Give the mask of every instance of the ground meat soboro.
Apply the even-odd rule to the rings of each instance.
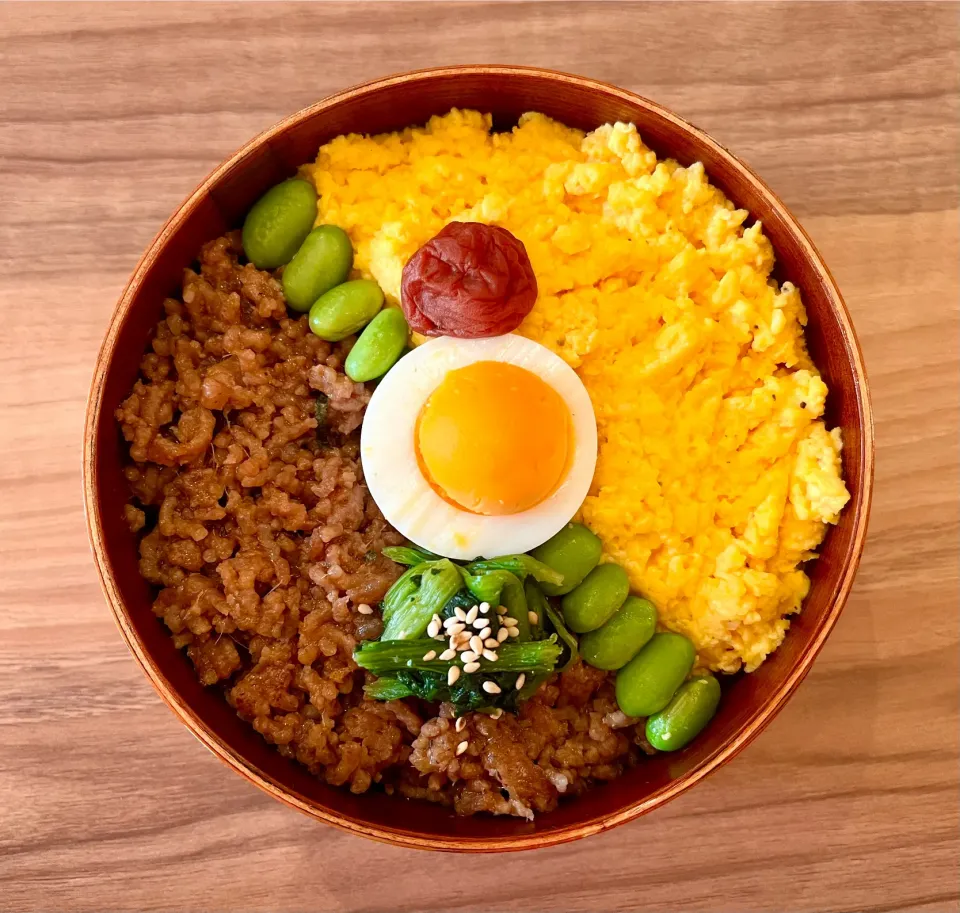
[[[358,454],[358,432],[370,391],[343,375],[342,366],[352,340],[332,346],[310,333],[306,318],[290,319],[277,278],[244,263],[237,233],[210,242],[200,251],[199,272],[186,270],[181,300],[168,299],[132,392],[116,413],[130,450],[128,522],[140,539],[140,573],[158,589],[153,608],[188,654],[203,685],[222,687],[227,700],[267,740],[329,782],[361,793],[377,782],[391,792],[450,805],[460,814],[483,812],[527,816],[553,808],[561,795],[577,794],[592,782],[616,777],[643,749],[642,729],[616,709],[611,676],[579,664],[546,684],[517,717],[472,715],[457,733],[450,709],[416,701],[377,703],[363,697],[364,675],[351,658],[357,642],[378,637],[382,627],[379,614],[358,612],[359,606],[375,606],[402,570],[379,551],[403,540],[384,520],[364,486]]]

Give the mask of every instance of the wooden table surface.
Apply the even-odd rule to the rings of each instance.
[[[957,6],[909,4],[529,4],[110,5],[0,6],[0,303],[0,909],[350,910],[957,910],[958,895],[958,103]],[[377,845],[314,823],[266,797],[211,757],[160,702],[120,640],[95,579],[80,504],[80,443],[85,400],[95,356],[115,301],[139,255],[167,216],[212,167],[255,133],[336,89],[389,72],[454,61],[540,64],[594,76],[653,97],[709,131],[753,165],[804,222],[840,282],[859,332],[872,382],[878,437],[876,492],[869,544],[850,603],[806,683],[767,731],[734,762],[655,815],[587,841],[539,852],[494,858],[440,856]]]

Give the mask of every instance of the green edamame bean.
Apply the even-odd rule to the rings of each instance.
[[[345,282],[324,293],[312,306],[309,313],[309,324],[312,331],[326,341],[337,342],[359,331],[375,316],[382,306],[384,299],[383,293],[378,284],[371,280],[362,279]]]
[[[574,590],[563,597],[561,604],[563,617],[567,625],[576,633],[585,633],[601,627],[621,606],[629,593],[629,582],[626,572],[618,564],[601,564],[592,570]]]
[[[300,178],[292,178],[277,185],[268,191],[255,203],[246,216],[242,231],[242,245],[247,258],[259,269],[273,269],[288,263],[297,252],[312,227],[317,215],[317,194],[312,184]]]
[[[602,544],[599,538],[582,524],[570,523],[554,536],[531,552],[532,556],[564,575],[562,584],[541,584],[544,593],[550,596],[559,596],[567,594],[583,581],[587,574],[597,566],[601,556]]]
[[[654,635],[642,650],[616,674],[616,698],[620,709],[629,716],[647,717],[664,709],[691,670],[695,659],[695,649],[690,639],[675,633],[659,633]]]
[[[407,344],[409,336],[409,329],[403,314],[399,308],[389,307],[379,312],[363,331],[345,360],[345,373],[355,382],[365,382],[382,376],[397,362]]]
[[[657,618],[656,608],[648,600],[631,595],[606,623],[599,628],[583,635],[579,644],[580,654],[587,663],[596,668],[607,670],[619,669],[632,659],[646,644],[655,633]]]
[[[682,685],[665,708],[647,719],[645,730],[648,742],[654,747],[662,751],[671,751],[681,749],[691,742],[706,726],[715,714],[721,697],[721,690],[717,679],[712,676],[695,677]]]
[[[311,230],[283,272],[282,283],[284,294],[291,309],[300,312],[307,312],[315,301],[327,291],[347,280],[353,263],[353,249],[348,235],[336,225],[320,225]]]

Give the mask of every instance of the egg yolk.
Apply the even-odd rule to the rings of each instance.
[[[447,500],[474,513],[486,515],[515,514],[535,506],[551,494],[564,477],[571,448],[572,422],[565,400],[536,374],[515,365],[489,361],[479,362],[449,372],[423,406],[415,429],[417,453],[422,471],[435,490]]]

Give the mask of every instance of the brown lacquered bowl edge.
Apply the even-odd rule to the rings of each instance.
[[[99,354],[91,388],[84,431],[83,458],[84,507],[96,568],[106,597],[122,635],[157,692],[200,741],[223,762],[279,800],[304,813],[355,834],[406,847],[457,852],[490,852],[520,850],[559,844],[594,834],[634,819],[675,798],[734,757],[753,740],[776,715],[805,676],[837,620],[848,597],[864,547],[871,503],[874,471],[874,427],[865,366],[858,341],[840,291],[812,241],[780,199],[749,168],[709,136],[661,106],[635,94],[590,79],[536,68],[501,66],[465,66],[421,70],[389,77],[345,90],[295,114],[251,140],[215,170],[196,189],[165,224],[138,263],[120,299]],[[293,125],[357,93],[370,92],[426,75],[439,76],[464,73],[531,74],[609,94],[648,107],[724,158],[771,203],[802,248],[804,258],[816,268],[827,291],[832,310],[842,332],[845,352],[855,377],[860,420],[862,470],[848,510],[854,510],[854,531],[830,610],[824,615],[811,641],[782,684],[757,711],[747,726],[692,770],[646,798],[600,818],[541,834],[500,837],[459,837],[455,840],[422,836],[413,830],[375,826],[357,818],[329,811],[266,774],[211,731],[188,706],[152,660],[131,622],[106,556],[97,471],[97,429],[102,409],[102,387],[106,367],[114,356],[117,337],[133,303],[140,280],[159,251],[213,185],[249,154]]]

